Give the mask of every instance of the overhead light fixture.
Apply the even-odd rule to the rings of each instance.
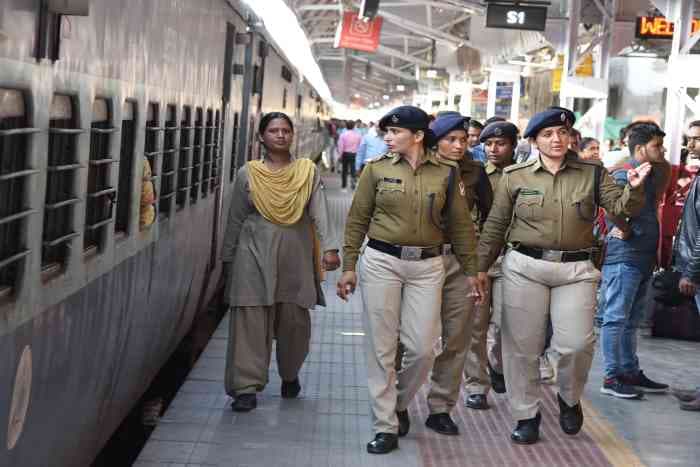
[[[390,98],[390,96],[385,94],[384,96],[383,94],[382,98],[385,100],[389,100]]]
[[[354,94],[355,99],[356,98],[360,98],[361,97],[359,93],[358,93]]]
[[[437,70],[432,69],[428,69],[426,72],[427,79],[428,78],[436,78],[437,76]]]
[[[399,84],[396,86],[396,90],[401,92],[405,91],[405,85],[401,84]]]

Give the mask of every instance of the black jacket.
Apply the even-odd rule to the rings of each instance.
[[[693,181],[683,209],[683,213],[681,223],[674,247],[674,265],[676,269],[682,273],[682,276],[687,278],[695,284],[700,284],[700,231],[697,229],[700,224],[700,193],[698,187],[700,176],[697,176]]]

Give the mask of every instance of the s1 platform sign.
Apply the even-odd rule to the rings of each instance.
[[[493,28],[544,31],[546,26],[547,10],[547,6],[539,6],[518,4],[490,3],[487,6],[486,27]]]
[[[636,38],[651,39],[673,39],[674,23],[661,16],[642,16],[637,18],[635,32]],[[700,19],[694,19],[691,26],[691,34],[700,31]]]
[[[379,45],[383,17],[377,16],[370,20],[360,19],[357,13],[353,12],[344,12],[343,19],[336,32],[334,48],[347,48],[371,53],[375,52]]]

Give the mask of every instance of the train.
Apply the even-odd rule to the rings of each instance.
[[[236,0],[6,0],[0,3],[0,375],[0,466],[83,466],[91,463],[217,291],[223,231],[237,167],[261,155],[256,129],[262,113],[281,110],[292,117],[296,126],[294,150],[298,157],[319,158],[324,146],[324,122],[329,118],[330,106],[286,58],[247,5]],[[145,199],[145,186],[152,187],[151,198]]]

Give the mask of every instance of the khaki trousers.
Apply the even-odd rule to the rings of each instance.
[[[431,377],[431,387],[427,400],[431,414],[444,413],[449,413],[458,400],[467,351],[472,333],[472,325],[474,306],[474,299],[467,296],[471,291],[464,273],[455,255],[443,256],[446,272],[445,283],[442,292],[441,320],[442,328],[442,351],[435,360]]]
[[[487,394],[490,389],[490,380],[487,370],[487,351],[486,342],[491,312],[489,303],[485,303],[484,305],[476,306],[472,326],[469,347],[466,357],[466,363],[464,368],[465,388],[467,395],[482,394]]]
[[[360,282],[364,311],[365,342],[370,402],[375,433],[398,433],[397,410],[405,410],[420,387],[425,381],[435,359],[434,347],[440,335],[440,317],[441,295],[445,274],[442,256],[419,261],[402,260],[368,247],[360,259]],[[405,348],[401,370],[397,373],[395,369],[398,339]]]
[[[487,356],[490,366],[498,373],[503,374],[502,349],[501,328],[503,301],[503,276],[501,267],[502,259],[501,255],[491,268],[488,273],[491,280],[491,315],[487,337]]]
[[[505,378],[512,415],[517,420],[529,419],[536,415],[540,404],[540,392],[538,356],[542,353],[545,340],[547,320],[550,315],[553,327],[552,349],[558,353],[557,367],[559,392],[564,402],[571,406],[579,402],[591,365],[594,348],[593,321],[596,303],[596,290],[601,275],[591,261],[560,263],[534,259],[511,249],[506,255],[503,264],[503,299],[502,332]]]
[[[255,393],[262,390],[268,382],[268,377],[273,337],[276,341],[276,356],[279,374],[283,381],[293,381],[297,376],[308,353],[311,330],[309,310],[290,303],[278,303],[273,306],[237,307],[231,308],[225,380],[226,393],[233,397],[238,394]]]

